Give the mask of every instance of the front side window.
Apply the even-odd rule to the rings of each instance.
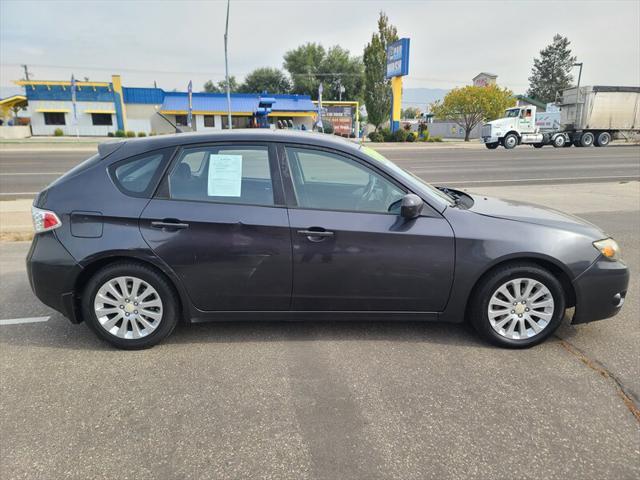
[[[111,114],[99,113],[93,113],[91,114],[92,118],[92,124],[95,126],[111,126],[112,124],[112,116]]]
[[[112,171],[118,186],[127,193],[137,196],[147,196],[154,187],[160,172],[160,167],[165,157],[165,151],[150,153],[118,163]]]
[[[406,192],[380,174],[352,159],[330,152],[287,146],[286,151],[297,201],[299,207],[313,209],[357,211],[380,213],[397,213],[399,202]]]
[[[66,125],[65,118],[65,112],[44,112],[44,121],[46,125]]]
[[[270,168],[268,146],[210,146],[184,150],[168,177],[170,199],[272,206],[275,202]]]

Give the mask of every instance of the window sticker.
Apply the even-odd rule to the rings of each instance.
[[[230,155],[210,154],[208,172],[208,188],[207,192],[208,196],[237,197],[241,197],[242,171],[242,155]]]

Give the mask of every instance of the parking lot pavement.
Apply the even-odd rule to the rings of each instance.
[[[479,341],[466,326],[399,322],[264,322],[207,324],[181,327],[162,344],[144,352],[121,352],[98,341],[85,325],[74,325],[37,302],[30,291],[23,266],[28,243],[0,243],[0,319],[51,316],[46,322],[0,326],[0,381],[1,477],[6,478],[349,478],[450,479],[561,478],[565,479],[604,478],[629,479],[640,477],[640,424],[631,411],[640,394],[639,316],[640,220],[636,209],[613,212],[573,212],[599,225],[619,240],[633,276],[626,307],[616,318],[577,327],[564,323],[557,336],[532,350],[515,351],[493,348]],[[632,403],[626,405],[619,384]]]

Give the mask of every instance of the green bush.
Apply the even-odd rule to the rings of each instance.
[[[127,131],[126,133],[126,137],[132,138],[136,136],[135,132],[133,131]]]
[[[140,137],[145,137],[147,136],[145,132],[138,132],[137,136]]]
[[[393,134],[393,141],[398,142],[405,142],[409,133],[406,130],[402,129],[397,129]]]
[[[421,141],[425,142],[429,140],[430,134],[428,130],[426,129],[425,129],[420,133],[420,137],[419,135]]]
[[[157,133],[152,131],[152,132],[149,133],[149,136],[156,136],[157,134]]]
[[[384,139],[383,135],[379,132],[373,131],[368,134],[368,138],[373,142],[382,142],[385,140]]]
[[[115,133],[115,137],[125,137],[125,133],[124,130],[118,129]]]
[[[414,131],[410,132],[409,132],[406,139],[407,142],[413,142],[417,141],[418,137],[418,133]]]
[[[389,142],[393,141],[393,138],[391,130],[388,128],[384,128],[379,131],[379,132],[383,137],[383,141],[385,142]]]
[[[64,134],[63,130],[60,128],[56,128],[54,131],[54,136],[58,137],[59,136],[63,136]]]
[[[111,131],[107,133],[107,136],[110,137],[114,137],[114,132],[111,132]]]
[[[440,136],[433,136],[435,137],[430,137],[428,140],[428,142],[442,142],[442,137]]]

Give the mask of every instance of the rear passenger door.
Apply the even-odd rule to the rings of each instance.
[[[182,282],[194,306],[203,311],[289,310],[292,284],[291,263],[291,247],[287,211],[284,205],[281,179],[276,164],[273,147],[266,144],[233,143],[191,147],[180,150],[173,161],[155,196],[144,210],[141,219],[142,234],[154,252],[173,269]]]

